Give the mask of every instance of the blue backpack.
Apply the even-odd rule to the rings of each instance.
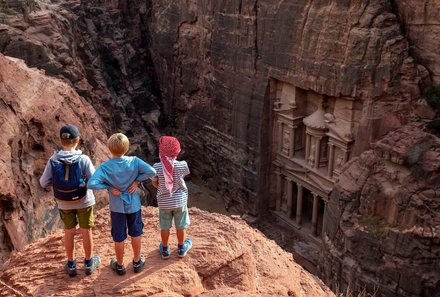
[[[70,164],[62,160],[50,160],[52,169],[52,182],[53,190],[55,198],[65,201],[74,201],[83,198],[86,194],[87,190],[86,183],[86,178],[82,172],[80,165],[79,158],[78,158]]]

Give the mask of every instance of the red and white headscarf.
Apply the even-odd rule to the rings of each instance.
[[[165,184],[166,189],[172,194],[173,192],[173,185],[174,183],[173,178],[174,160],[180,152],[181,148],[180,149],[180,144],[176,137],[169,136],[161,136],[159,143],[159,155],[163,168],[164,172]]]

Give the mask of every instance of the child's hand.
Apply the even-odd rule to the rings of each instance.
[[[137,188],[139,183],[138,181],[134,181],[128,188],[128,192],[131,194],[135,192]]]
[[[111,188],[110,192],[115,196],[119,196],[121,193],[118,189],[112,188]]]
[[[151,183],[153,184],[151,185],[157,189],[158,187],[158,180],[153,179]]]

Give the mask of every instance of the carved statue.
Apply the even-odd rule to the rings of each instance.
[[[325,113],[324,115],[325,123],[326,127],[329,129],[329,133],[334,135],[347,142],[349,142],[353,140],[353,134],[351,130],[351,125],[347,123],[342,122],[342,121],[337,119],[333,114],[329,113]]]

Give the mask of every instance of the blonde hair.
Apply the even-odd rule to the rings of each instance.
[[[128,150],[129,148],[129,139],[124,134],[120,133],[116,133],[112,135],[111,135],[107,142],[107,145],[110,151],[113,155],[120,156],[124,155]]]

